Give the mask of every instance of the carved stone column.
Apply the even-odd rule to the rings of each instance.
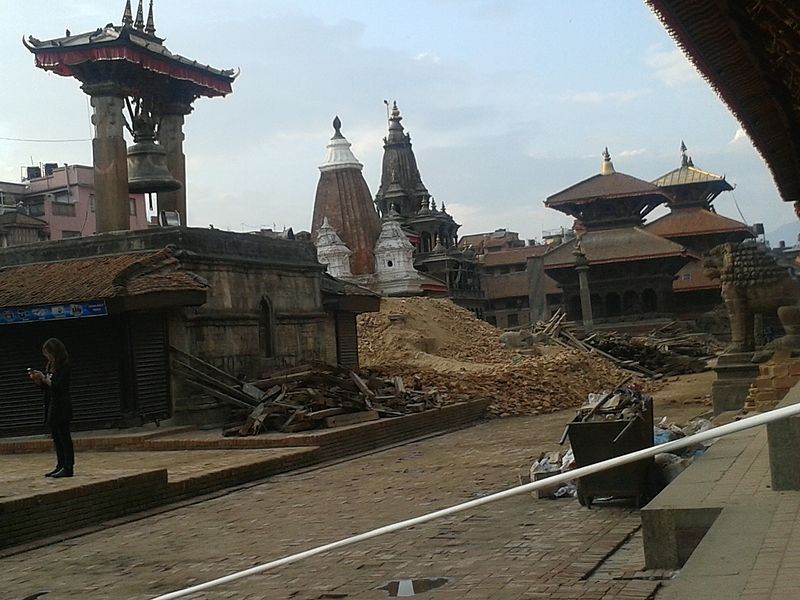
[[[183,142],[185,138],[183,128],[185,117],[192,111],[192,107],[187,103],[173,103],[166,107],[160,121],[158,140],[166,152],[166,163],[171,175],[181,183],[182,187],[176,191],[158,193],[158,210],[176,211],[180,214],[182,225],[187,225],[186,187],[186,175],[185,156],[183,152]]]
[[[81,89],[91,97],[91,104],[94,110],[92,121],[95,128],[95,134],[92,141],[96,208],[96,233],[130,229],[130,215],[128,185],[127,150],[123,132],[124,119],[123,114],[124,97],[117,85],[110,83],[86,84]]]

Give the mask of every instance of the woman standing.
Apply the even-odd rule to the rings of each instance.
[[[58,478],[73,477],[74,455],[73,445],[70,433],[70,423],[72,416],[72,406],[70,392],[70,367],[68,354],[64,345],[61,341],[55,338],[50,338],[44,343],[42,351],[47,363],[44,374],[36,369],[30,372],[31,380],[44,390],[45,423],[50,427],[57,456],[57,464],[55,469],[45,475],[47,477]]]

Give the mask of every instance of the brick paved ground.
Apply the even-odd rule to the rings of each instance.
[[[553,449],[569,414],[486,422],[472,428],[306,472],[279,476],[250,488],[42,548],[0,559],[0,599],[5,600],[48,590],[43,599],[143,599],[214,578],[346,536],[515,485],[540,451]],[[638,532],[639,514],[626,506],[584,509],[574,500],[537,500],[525,495],[376,539],[217,588],[195,598],[344,598],[361,599],[389,597],[382,588],[389,580],[429,577],[449,577],[447,584],[425,595],[432,598],[497,599],[536,598],[560,599],[651,598],[659,582],[630,578],[642,567],[640,551],[604,564],[602,559]]]

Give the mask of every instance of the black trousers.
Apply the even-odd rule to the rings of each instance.
[[[72,471],[74,466],[74,451],[69,426],[69,421],[51,422],[51,431],[57,457],[57,466]]]

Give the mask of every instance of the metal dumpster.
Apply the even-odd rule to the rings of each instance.
[[[635,417],[629,418],[616,418],[614,414],[594,415],[599,420],[583,421],[585,415],[578,414],[568,425],[568,435],[577,467],[582,467],[608,459],[653,446],[653,409],[651,396],[637,394],[640,405]],[[579,479],[577,493],[580,504],[589,507],[596,497],[627,497],[635,499],[637,506],[641,507],[648,499],[654,459],[652,457]]]

